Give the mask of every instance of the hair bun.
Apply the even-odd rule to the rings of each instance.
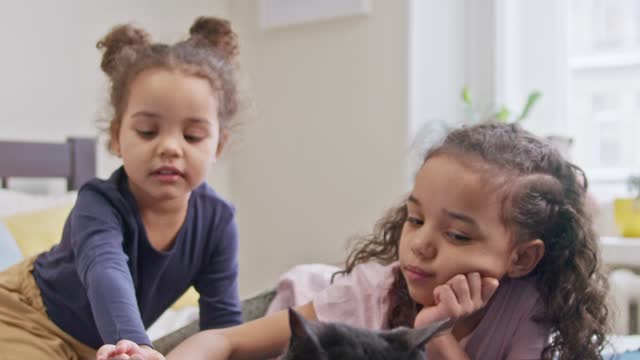
[[[558,214],[563,209],[566,202],[562,182],[550,174],[535,173],[520,177],[516,179],[512,189],[511,196],[508,206],[505,210],[505,214],[513,220],[516,225],[520,225],[524,228],[536,229],[539,233],[525,235],[531,237],[540,237],[547,233],[547,229],[551,229],[559,221]],[[522,225],[527,224],[531,226]]]
[[[192,37],[199,37],[205,40],[207,44],[207,46],[212,47],[214,52],[228,62],[233,63],[238,53],[238,45],[237,34],[232,30],[230,22],[224,19],[212,17],[198,17],[190,29],[190,33]]]
[[[119,69],[119,65],[118,57],[126,49],[131,47],[150,46],[150,38],[147,32],[131,25],[126,24],[116,26],[104,37],[96,44],[97,48],[104,51],[101,63],[101,68],[106,74],[110,76]]]

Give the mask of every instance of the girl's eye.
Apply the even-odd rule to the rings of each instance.
[[[189,142],[198,142],[202,140],[204,138],[200,136],[190,135],[184,135],[185,140],[187,140]]]
[[[136,131],[139,136],[146,139],[151,138],[155,135],[155,131],[149,130],[143,130],[137,129]]]
[[[408,216],[406,220],[408,223],[414,226],[420,226],[424,224],[424,221],[416,217]]]
[[[448,237],[452,240],[453,240],[457,242],[468,242],[472,239],[470,237],[453,232],[447,232],[446,235]]]

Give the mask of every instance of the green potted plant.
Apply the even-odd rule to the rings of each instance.
[[[507,107],[503,106],[496,110],[482,111],[473,103],[471,94],[468,88],[464,87],[461,92],[461,97],[466,117],[455,122],[442,120],[424,122],[415,135],[410,147],[411,151],[410,157],[414,167],[421,164],[424,151],[442,139],[449,131],[458,126],[465,124],[470,124],[488,120],[495,120],[507,123],[510,122],[521,122],[527,118],[542,95],[539,91],[533,91],[528,96],[524,108],[517,115],[513,116],[511,111]]]
[[[490,119],[506,123],[516,123],[524,121],[530,114],[534,107],[542,97],[542,93],[536,90],[530,92],[523,108],[519,113],[513,113],[509,108],[502,106],[488,114],[483,114],[477,110],[473,103],[471,94],[468,88],[466,87],[462,89],[461,96],[467,116],[471,122],[481,121],[486,119]],[[562,155],[568,158],[570,149],[572,145],[573,141],[571,137],[560,135],[548,135],[543,138],[560,151]]]
[[[533,91],[528,95],[527,100],[523,109],[518,115],[512,117],[512,111],[503,105],[497,110],[488,115],[486,114],[479,114],[473,103],[471,94],[468,88],[464,87],[461,94],[462,100],[465,107],[465,111],[472,122],[483,121],[481,120],[490,119],[507,123],[522,121],[527,118],[535,104],[538,102],[542,95],[540,91]]]

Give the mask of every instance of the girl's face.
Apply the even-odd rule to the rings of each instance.
[[[126,107],[118,134],[112,137],[112,147],[122,158],[124,166],[129,178],[129,187],[141,206],[157,200],[175,200],[179,202],[187,199],[192,190],[204,181],[210,166],[216,158],[221,148],[219,138],[218,102],[214,92],[207,80],[180,72],[164,69],[149,69],[139,74],[132,82]]]
[[[414,187],[407,203],[408,216],[403,228],[399,246],[399,258],[402,272],[407,282],[411,297],[417,302],[427,306],[434,305],[433,294],[435,287],[445,283],[455,275],[478,272],[483,276],[488,276],[500,279],[505,275],[510,266],[513,247],[509,234],[499,218],[501,207],[495,194],[487,184],[486,177],[469,167],[452,156],[444,155],[436,155],[425,162],[416,177]]]

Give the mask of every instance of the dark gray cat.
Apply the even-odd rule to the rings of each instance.
[[[285,360],[406,360],[425,360],[424,346],[435,334],[450,326],[450,321],[443,321],[419,329],[399,328],[394,330],[374,331],[356,328],[342,324],[316,322],[307,320],[293,310],[289,308],[289,321],[292,335],[287,351],[280,359]]]

